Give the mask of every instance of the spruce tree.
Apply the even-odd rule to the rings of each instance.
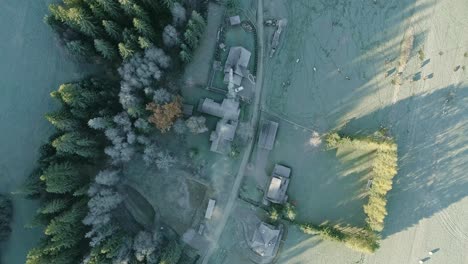
[[[118,41],[122,39],[122,30],[120,26],[116,23],[114,21],[108,20],[103,20],[102,23],[104,29],[109,36],[110,37],[115,40]]]
[[[57,92],[52,94],[53,97],[59,96],[60,99],[67,105],[71,107],[78,108],[87,108],[90,106],[95,104],[100,101],[99,94],[95,91],[90,89],[86,89],[82,87],[84,83],[69,83],[65,84],[61,84]]]
[[[118,45],[120,56],[124,59],[130,58],[135,52],[135,50],[134,50],[126,44],[122,43],[119,43]]]
[[[68,205],[70,200],[62,198],[57,198],[59,199],[54,199],[50,201],[49,201],[39,209],[39,212],[42,214],[52,214],[60,212],[64,210]]]
[[[130,17],[134,16],[134,13],[133,8],[134,2],[131,0],[118,0],[122,9],[123,9],[126,15]]]
[[[77,168],[70,163],[66,162],[64,163],[54,164],[49,166],[42,174],[41,178],[46,184],[46,188],[47,192],[63,194],[64,193],[71,192],[76,189],[82,184],[82,180],[80,176]]]
[[[58,153],[63,155],[66,154],[72,155],[75,154],[82,157],[87,158],[93,158],[99,156],[100,152],[98,148],[97,149],[98,144],[95,140],[81,133],[77,132],[68,132],[61,136],[56,139],[52,142],[52,146],[56,149]]]
[[[88,43],[81,40],[72,40],[74,41],[67,42],[66,45],[67,48],[70,53],[77,56],[90,57],[94,56],[96,54],[94,54],[92,46],[88,44]]]
[[[154,39],[154,33],[152,28],[150,24],[143,20],[142,19],[134,18],[133,20],[133,24],[136,30],[142,35],[148,39]]]
[[[113,45],[109,42],[105,40],[99,39],[95,39],[94,41],[95,49],[101,54],[103,58],[110,60],[112,60],[116,58],[117,57],[117,53]]]
[[[120,11],[121,11],[118,4],[113,0],[96,0],[97,4],[98,2],[102,8],[109,14],[113,17],[116,18],[120,16]]]
[[[46,119],[59,130],[66,131],[72,131],[77,129],[81,126],[79,121],[72,116],[69,111],[65,110],[66,109],[61,109],[61,110],[45,114]]]
[[[145,49],[146,49],[152,46],[152,44],[147,38],[140,36],[139,38],[138,36],[138,41],[140,48]]]
[[[77,29],[84,34],[91,37],[96,37],[98,33],[98,27],[95,26],[92,21],[92,16],[85,9],[78,7],[74,7],[67,10],[67,15],[65,23]]]

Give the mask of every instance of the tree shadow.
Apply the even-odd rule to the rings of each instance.
[[[388,193],[388,215],[385,221],[385,228],[382,235],[386,237],[407,229],[417,224],[423,219],[432,217],[436,213],[468,196],[468,179],[466,173],[468,166],[466,159],[468,152],[468,140],[466,136],[468,132],[468,122],[466,118],[468,114],[468,86],[463,84],[449,86],[428,94],[412,96],[402,100],[393,105],[383,108],[361,118],[351,120],[342,131],[347,134],[370,134],[382,126],[387,127],[398,145],[398,173],[394,179],[393,189]]]

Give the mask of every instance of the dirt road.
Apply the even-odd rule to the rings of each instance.
[[[234,206],[245,172],[254,144],[255,140],[251,139],[248,144],[245,151],[235,180],[226,206],[219,224],[214,233],[213,239],[203,259],[203,264],[207,264],[211,256],[215,251],[217,247],[218,241],[226,225],[228,219]],[[258,126],[260,110],[260,103],[263,79],[263,70],[264,48],[263,19],[263,0],[258,0],[257,17],[257,23],[258,49],[257,74],[256,78],[255,99],[253,107],[253,114],[250,123],[251,127],[255,132]]]

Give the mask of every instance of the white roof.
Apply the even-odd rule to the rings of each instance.
[[[214,209],[216,200],[210,199],[208,203],[207,209],[205,214],[205,218],[207,219],[211,219]]]
[[[232,16],[229,18],[231,26],[232,25],[237,25],[241,23],[240,16],[238,15],[236,16]]]

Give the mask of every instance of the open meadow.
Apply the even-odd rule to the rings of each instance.
[[[354,171],[349,172],[336,158],[334,151],[325,150],[324,142],[317,137],[335,129],[350,135],[366,135],[386,126],[398,145],[398,173],[394,179],[393,189],[388,194],[387,215],[380,249],[372,255],[364,255],[350,250],[341,245],[302,235],[297,228],[291,227],[277,263],[354,263],[414,263],[423,258],[429,263],[468,263],[466,249],[468,242],[468,188],[468,180],[464,174],[467,169],[467,129],[468,61],[468,37],[465,32],[468,25],[466,1],[459,0],[451,1],[328,1],[324,2],[276,0],[265,2],[265,17],[288,18],[288,24],[276,54],[265,60],[265,76],[262,118],[280,122],[277,142],[265,168],[271,168],[274,163],[280,163],[291,167],[293,172],[289,192],[290,199],[297,202],[298,220],[319,223],[325,220],[357,224],[364,219],[361,191],[367,182]],[[349,157],[365,165],[367,157]],[[269,40],[273,31],[266,31]],[[438,251],[431,256],[427,254],[432,250]]]

